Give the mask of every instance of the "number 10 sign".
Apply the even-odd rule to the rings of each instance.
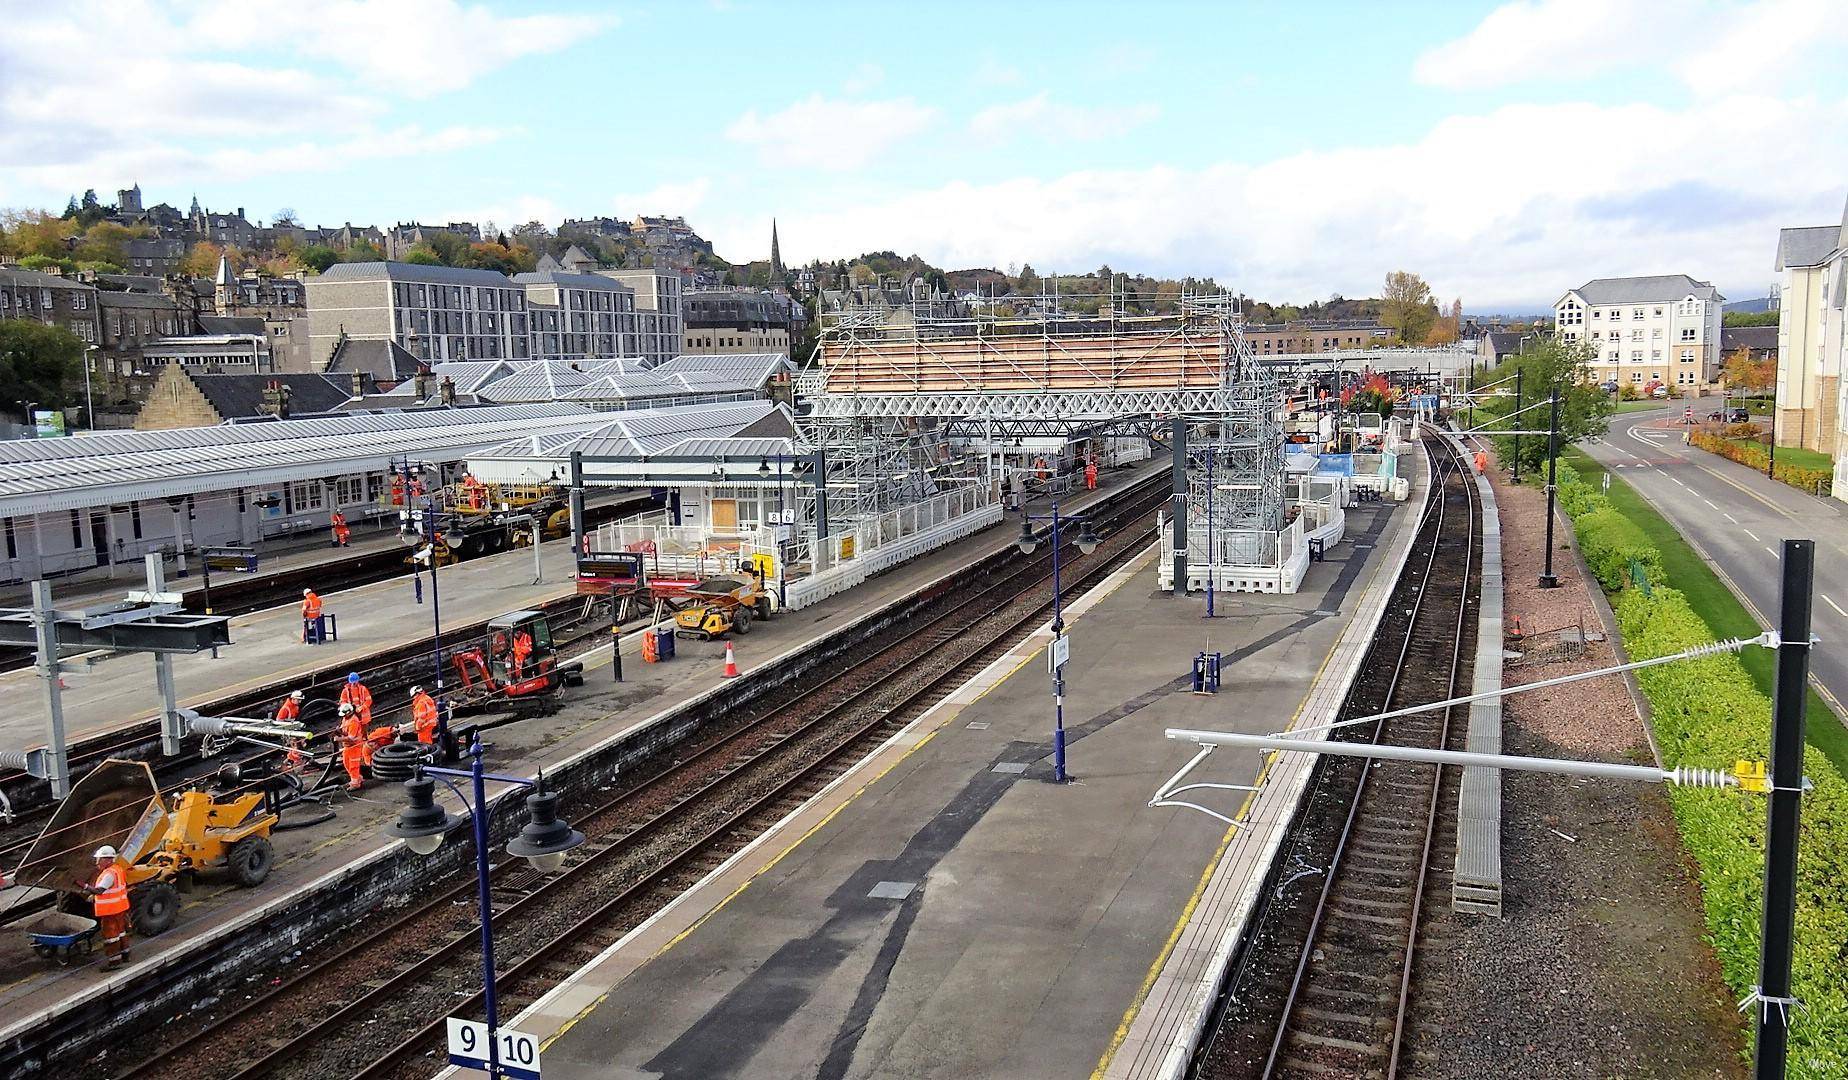
[[[498,1075],[523,1080],[540,1080],[539,1040],[535,1036],[501,1027],[497,1032],[496,1053]],[[448,1058],[451,1064],[485,1070],[489,1067],[488,1028],[483,1023],[451,1017],[447,1019],[448,1039]]]

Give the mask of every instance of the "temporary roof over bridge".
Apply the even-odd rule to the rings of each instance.
[[[625,471],[601,466],[598,475],[608,477],[620,472],[645,487],[654,484],[701,485],[721,481],[739,461],[755,470],[761,460],[805,453],[788,410],[779,404],[758,400],[598,414],[602,423],[593,429],[570,435],[527,436],[469,456],[469,467],[476,476],[488,482],[520,482],[567,475],[572,452],[588,457],[634,459],[635,465]],[[677,458],[673,467],[652,459]]]
[[[453,461],[518,435],[562,435],[579,433],[606,423],[610,415],[565,402],[421,410],[153,431],[115,432],[90,436],[0,442],[0,517],[85,508],[207,492],[269,488],[287,482],[327,478],[384,469],[399,454],[425,460]]]

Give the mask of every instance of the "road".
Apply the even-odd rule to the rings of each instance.
[[[1780,583],[1780,541],[1788,537],[1816,541],[1816,601],[1813,608],[1813,631],[1823,644],[1811,654],[1812,680],[1839,715],[1848,715],[1841,702],[1848,699],[1848,651],[1828,644],[1848,640],[1848,503],[1808,495],[1762,474],[1682,442],[1681,407],[1614,416],[1603,440],[1581,444],[1591,457],[1614,469],[1657,508],[1732,584],[1763,627],[1775,625]]]

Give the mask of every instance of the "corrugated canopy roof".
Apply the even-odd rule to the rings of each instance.
[[[585,431],[603,423],[607,416],[569,403],[549,403],[328,417],[195,428],[0,442],[0,517],[243,488],[268,489],[290,481],[325,478],[385,468],[394,454],[434,460],[456,460],[479,448],[500,443],[520,433]]]
[[[644,455],[769,456],[807,452],[798,439],[793,419],[785,407],[768,401],[730,402],[599,414],[603,423],[577,434],[524,436],[468,456],[469,466],[481,479],[494,482],[517,482],[542,477],[568,462],[573,451],[592,457],[638,457]]]

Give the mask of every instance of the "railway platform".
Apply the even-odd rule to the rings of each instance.
[[[359,868],[396,848],[378,835],[403,804],[398,784],[370,784],[358,796],[334,795],[337,816],[328,822],[276,834],[276,867],[263,885],[246,891],[208,879],[184,899],[176,927],[155,938],[135,942],[135,964],[108,975],[93,967],[49,968],[29,955],[17,926],[0,926],[0,998],[0,1046],[49,1013],[67,1013],[108,997],[157,969],[217,950],[311,893],[338,893]],[[623,637],[624,681],[614,681],[607,643],[583,654],[587,680],[539,715],[497,729],[491,734],[490,765],[497,772],[551,775],[563,764],[644,729],[666,726],[681,711],[721,685],[725,641],[680,641],[674,661],[646,665],[639,658],[642,634]],[[895,568],[799,613],[754,624],[750,634],[733,642],[745,678],[840,632],[859,616],[953,578],[964,568],[1015,543],[1012,520]],[[283,639],[296,621],[293,607],[234,619],[233,640],[250,643],[242,656],[228,648],[223,661],[175,660],[183,698],[220,696],[235,686],[283,680],[294,670],[334,663],[333,645],[308,647]],[[532,554],[519,550],[442,568],[444,624],[488,617],[572,590],[562,544],[545,546],[546,585],[529,587]],[[427,609],[411,604],[408,582],[394,580],[329,598],[329,608],[343,613],[341,637],[370,651],[393,640],[427,638]],[[1100,490],[1067,498],[1062,505],[1077,512],[1163,470],[1161,462],[1106,473]],[[0,698],[41,724],[39,689],[28,672],[0,678]],[[123,679],[95,680],[86,716],[110,716],[110,698],[143,690]],[[354,598],[362,615],[349,625],[344,614]],[[115,662],[131,673],[145,666],[126,659]],[[80,691],[66,694],[67,711]]]
[[[1364,653],[1364,613],[1383,605],[1404,555],[1410,509],[1381,504],[1350,510],[1347,537],[1292,595],[1221,595],[1217,619],[1205,620],[1203,600],[1154,592],[1151,549],[1066,608],[1071,654],[1065,711],[1072,784],[1051,783],[1052,702],[1044,652],[1050,631],[1033,633],[793,814],[507,1024],[542,1039],[546,1075],[565,1078],[1046,1077],[1129,1075],[1119,1064],[1159,1037],[1143,1020],[1161,1014],[1168,1035],[1183,1017],[1167,1006],[1191,991],[1167,969],[1190,930],[1236,912],[1262,877],[1262,865],[1227,860],[1232,834],[1198,813],[1147,806],[1151,793],[1187,756],[1161,733],[1169,725],[1273,730],[1340,687]],[[1260,755],[1222,750],[1197,779],[1252,784]],[[1190,693],[1191,658],[1201,650],[1224,653],[1227,678],[1217,696]],[[1208,794],[1233,814],[1242,793]]]
[[[344,590],[320,590],[328,612],[336,616],[339,640],[313,646],[302,644],[299,599],[230,618],[231,644],[215,658],[208,652],[174,657],[173,668],[178,701],[183,708],[275,683],[282,697],[293,681],[391,647],[428,639],[432,629],[431,598],[427,580],[422,604],[416,602],[408,571],[403,575]],[[439,568],[438,590],[443,624],[451,629],[567,595],[575,590],[569,542],[549,541],[541,546],[542,582],[533,585],[534,555],[527,547]],[[98,652],[64,660],[65,688],[62,697],[67,742],[74,744],[159,715],[161,701],[150,658],[142,655]],[[0,674],[0,746],[18,750],[46,744],[44,689],[34,668],[27,667]],[[410,551],[394,532],[376,538],[368,527],[349,548],[321,547],[291,552],[263,565],[269,570],[325,565],[332,576],[350,559],[378,550]],[[61,610],[121,599],[127,590],[146,586],[125,573],[110,590],[67,595],[54,588],[54,602]],[[203,587],[197,570],[185,579],[169,579],[174,591],[188,592]],[[215,583],[235,584],[235,575],[215,575]]]

